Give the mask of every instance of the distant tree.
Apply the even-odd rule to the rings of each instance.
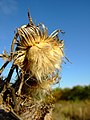
[[[52,92],[52,94],[55,100],[56,101],[60,100],[62,95],[62,89],[60,88],[55,88]]]
[[[79,86],[74,86],[74,87],[70,89],[71,88],[63,88],[65,89],[55,88],[57,89],[53,90],[54,94],[54,97],[58,99],[55,100],[73,100],[73,101],[77,100],[81,100],[90,99],[90,85],[86,86],[81,86],[77,85]]]

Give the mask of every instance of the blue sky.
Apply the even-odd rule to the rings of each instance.
[[[86,85],[90,84],[90,0],[22,0],[0,0],[0,52],[1,54],[5,48],[8,52],[10,51],[10,47],[14,34],[14,30],[24,24],[28,24],[28,20],[27,13],[29,7],[30,9],[32,18],[36,23],[37,24],[40,22],[44,23],[48,28],[49,34],[54,30],[57,29],[61,29],[65,31],[65,34],[63,35],[60,34],[60,39],[64,39],[65,45],[65,54],[72,63],[73,64],[71,64],[66,61],[67,64],[63,64],[62,66],[62,70],[61,74],[62,78],[60,83],[60,87],[72,87],[76,85]],[[3,63],[3,62],[0,58],[0,67]],[[8,66],[7,70],[8,70],[9,66]],[[7,71],[6,71],[5,76],[7,72]]]

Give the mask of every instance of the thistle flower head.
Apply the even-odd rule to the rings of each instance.
[[[17,41],[16,56],[15,58],[14,56],[14,64],[18,65],[20,69],[24,71],[24,72],[29,71],[32,75],[33,76],[39,81],[45,80],[48,76],[49,75],[57,69],[60,69],[60,65],[62,61],[63,53],[64,43],[63,41],[58,39],[58,34],[60,31],[61,30],[56,30],[52,33],[49,35],[48,36],[48,31],[44,24],[40,24],[37,26],[34,24],[30,24],[22,26],[16,30],[19,35],[19,40]]]

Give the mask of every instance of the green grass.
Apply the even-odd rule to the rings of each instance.
[[[86,100],[84,101],[73,101],[75,102],[71,101],[60,101],[56,103],[55,104],[55,108],[53,112],[53,119],[56,120],[90,120],[90,100]]]

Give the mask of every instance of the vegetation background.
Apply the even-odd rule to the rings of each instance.
[[[90,85],[86,86],[74,86],[74,87],[70,89],[71,88],[67,88],[61,89],[62,88],[57,88],[53,90],[53,95],[55,99],[55,108],[53,112],[53,116],[54,120],[90,120]]]

